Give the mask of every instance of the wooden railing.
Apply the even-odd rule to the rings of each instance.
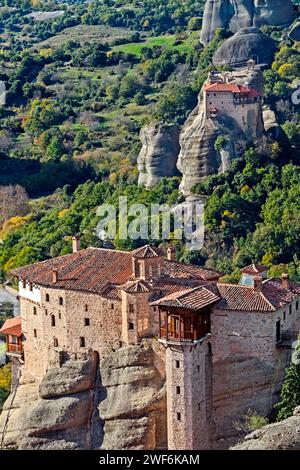
[[[186,341],[190,342],[194,340],[192,331],[183,331],[180,333],[179,331],[168,328],[168,338],[167,335],[167,328],[163,326],[160,329],[160,339],[172,340],[177,341],[182,341],[182,342]]]
[[[17,344],[12,343],[8,343],[7,346],[7,352],[9,353],[22,354],[22,346]]]

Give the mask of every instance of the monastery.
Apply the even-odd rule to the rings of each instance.
[[[21,308],[21,317],[6,321],[1,330],[7,337],[7,353],[13,359],[14,368],[32,373],[36,380],[41,380],[48,368],[53,366],[53,357],[60,363],[73,353],[93,349],[99,353],[100,359],[109,355],[111,351],[124,346],[137,345],[148,339],[156,342],[164,358],[166,376],[168,449],[212,449],[216,440],[231,428],[233,419],[240,416],[247,405],[263,414],[268,414],[278,397],[285,370],[290,361],[293,343],[296,339],[300,328],[300,285],[291,282],[286,274],[281,279],[267,278],[267,267],[253,264],[242,269],[240,284],[226,284],[219,282],[221,274],[213,270],[177,262],[174,247],[169,247],[165,253],[149,245],[130,252],[95,248],[80,249],[80,237],[73,237],[73,253],[16,269],[11,273],[18,279]]]

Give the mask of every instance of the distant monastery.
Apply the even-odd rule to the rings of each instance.
[[[240,283],[234,285],[219,283],[220,273],[204,268],[175,261],[175,250],[170,246],[165,254],[149,245],[130,252],[93,248],[80,250],[80,238],[73,237],[73,253],[16,269],[12,272],[18,279],[21,304],[21,317],[7,321],[0,331],[7,336],[7,353],[13,360],[14,368],[29,372],[39,381],[49,367],[59,367],[73,353],[93,349],[99,353],[100,359],[109,355],[112,350],[126,346],[139,344],[143,341],[154,341],[163,358],[165,366],[167,397],[166,417],[168,449],[217,449],[221,438],[229,438],[234,434],[233,422],[249,409],[253,409],[265,415],[270,412],[281,388],[285,369],[291,359],[292,343],[297,337],[300,327],[300,285],[291,282],[286,274],[280,279],[267,279],[267,267],[253,264],[242,269]]]

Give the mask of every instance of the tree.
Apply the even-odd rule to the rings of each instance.
[[[188,30],[192,31],[196,31],[201,30],[202,26],[202,18],[200,17],[192,17],[189,22],[188,25]]]
[[[10,392],[11,386],[11,366],[12,365],[8,364],[1,367],[0,368],[0,410],[1,412],[2,408],[4,402],[7,398]]]
[[[28,205],[29,199],[26,190],[22,186],[18,185],[11,185],[7,186],[0,186],[0,224],[14,216],[19,215],[25,215],[28,211]]]
[[[300,364],[292,364],[286,371],[286,375],[284,381],[281,392],[281,397],[280,402],[275,405],[275,409],[277,410],[277,421],[281,421],[293,415],[294,409],[300,405]]]

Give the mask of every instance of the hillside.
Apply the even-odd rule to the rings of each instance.
[[[98,220],[96,209],[102,203],[117,203],[118,195],[127,195],[129,201],[150,204],[154,202],[174,204],[178,200],[180,177],[165,179],[156,187],[149,191],[137,186],[137,158],[141,147],[139,132],[144,125],[153,121],[182,126],[190,112],[197,105],[197,96],[210,69],[213,53],[229,33],[220,29],[216,30],[214,39],[204,48],[200,43],[200,38],[204,1],[166,1],[158,7],[154,0],[145,1],[142,8],[139,1],[97,2],[89,5],[73,1],[56,4],[51,1],[51,9],[66,12],[47,18],[31,14],[37,12],[27,0],[6,2],[0,11],[0,80],[7,82],[7,105],[0,109],[0,214],[1,230],[0,261],[2,277],[13,267],[70,252],[69,237],[75,233],[81,233],[83,246],[102,244],[94,232]],[[275,39],[277,51],[272,67],[265,71],[265,101],[276,114],[277,121],[286,136],[270,145],[262,140],[256,147],[249,146],[244,156],[236,160],[225,174],[209,177],[194,190],[208,196],[206,208],[206,246],[200,252],[188,253],[179,249],[180,258],[213,267],[227,273],[252,261],[263,262],[269,266],[271,276],[287,270],[294,279],[300,279],[299,130],[299,103],[295,97],[300,66],[299,43],[290,41],[286,29],[265,26],[264,32]],[[22,209],[17,195],[5,195],[7,184],[24,187],[28,195],[22,193]],[[115,241],[115,247],[127,249],[144,241]],[[40,10],[50,11],[45,2],[41,2]],[[9,210],[3,206],[8,199]]]

